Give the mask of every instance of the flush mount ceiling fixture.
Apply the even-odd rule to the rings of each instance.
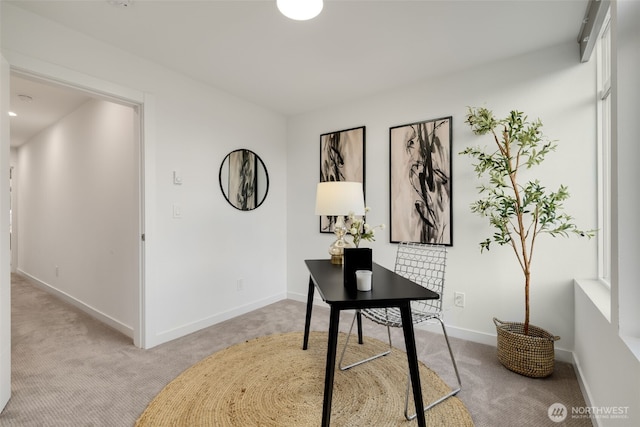
[[[294,20],[308,20],[317,16],[323,10],[323,0],[277,0],[277,6],[281,13],[287,17]]]
[[[107,0],[107,2],[111,5],[116,7],[120,7],[125,8],[131,6],[133,0]]]

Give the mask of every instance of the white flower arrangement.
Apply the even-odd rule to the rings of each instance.
[[[355,247],[358,248],[361,240],[375,241],[375,229],[380,228],[381,230],[385,228],[385,224],[381,224],[373,227],[365,222],[365,217],[356,217],[353,212],[350,212],[348,216],[348,221],[347,232],[352,236]],[[365,214],[370,211],[370,207],[365,207]]]

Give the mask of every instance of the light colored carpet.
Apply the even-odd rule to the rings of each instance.
[[[305,320],[305,303],[291,300],[281,301],[148,350],[135,349],[130,339],[95,320],[73,307],[38,289],[18,275],[12,275],[12,398],[0,416],[0,426],[33,427],[131,427],[156,395],[170,382],[191,366],[210,355],[233,345],[262,336],[303,330]],[[450,338],[462,380],[462,390],[457,396],[465,405],[477,427],[558,426],[548,418],[548,409],[554,402],[562,403],[568,408],[585,406],[573,367],[566,363],[557,363],[553,375],[543,379],[532,379],[510,372],[497,361],[496,347]],[[455,382],[442,335],[415,329],[418,358],[450,385]],[[327,333],[329,321],[329,308],[316,306],[313,313],[311,330]],[[364,335],[385,341],[386,329],[365,320]],[[392,329],[393,345],[404,350],[402,329]],[[591,426],[590,419],[570,419],[564,421],[563,426]],[[347,331],[353,314],[345,311],[340,320],[340,331]]]
[[[243,426],[288,427],[317,426],[322,418],[322,409],[327,333],[311,332],[308,350],[301,350],[303,335],[301,331],[262,337],[235,345],[212,355],[188,369],[166,387],[151,403],[137,422],[136,427],[175,426],[207,426],[226,427]],[[407,364],[406,354],[398,350],[382,358],[374,360],[345,372],[337,370],[335,376],[331,423],[334,426],[402,426],[408,424],[404,416]],[[474,426],[470,415],[458,398],[451,397],[427,412],[426,421],[429,426],[453,427],[458,426]],[[421,363],[420,370],[424,399],[431,403],[451,390],[438,376]],[[351,345],[347,354],[352,361],[360,360],[388,349],[388,344],[366,337],[364,345]],[[344,344],[345,334],[340,334],[339,349]]]

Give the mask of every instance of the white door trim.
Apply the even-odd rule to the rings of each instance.
[[[11,294],[9,234],[9,183],[10,159],[9,122],[7,113],[9,106],[9,65],[4,56],[0,54],[0,109],[1,113],[0,124],[0,239],[2,243],[0,250],[0,410],[4,409],[11,396]]]
[[[7,49],[3,53],[9,64],[11,71],[34,77],[60,85],[65,85],[75,89],[79,89],[108,101],[131,106],[139,113],[139,148],[140,158],[138,182],[139,186],[139,232],[140,236],[138,249],[139,257],[139,269],[137,314],[135,318],[137,324],[133,325],[133,337],[134,345],[140,348],[146,348],[147,337],[146,324],[146,285],[150,279],[148,266],[152,255],[149,242],[153,222],[152,209],[145,208],[154,206],[155,192],[153,187],[155,170],[154,127],[155,98],[151,95],[138,90],[129,88],[72,70],[19,54]]]

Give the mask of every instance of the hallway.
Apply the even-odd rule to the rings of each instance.
[[[217,350],[253,337],[273,332],[266,328],[286,330],[302,308],[290,302],[281,302],[255,312],[149,350],[135,348],[131,339],[87,315],[83,312],[35,287],[18,274],[12,277],[12,398],[0,416],[0,426],[131,426],[156,394],[170,381],[188,367]],[[265,322],[265,318],[281,319],[275,322]]]

